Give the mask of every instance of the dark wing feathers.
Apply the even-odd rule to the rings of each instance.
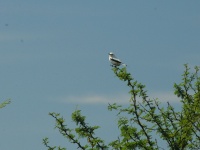
[[[121,63],[121,61],[120,60],[115,58],[111,58],[111,60],[117,62],[117,63]]]

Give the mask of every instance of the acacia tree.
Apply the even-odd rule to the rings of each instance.
[[[71,114],[72,119],[76,124],[76,128],[72,129],[68,127],[64,118],[57,113],[49,113],[56,121],[55,129],[56,127],[65,139],[66,137],[71,144],[76,144],[78,149],[87,150],[103,150],[107,149],[122,150],[132,150],[136,149],[153,150],[157,150],[166,148],[158,144],[158,141],[165,141],[169,149],[173,150],[196,149],[200,149],[200,78],[198,75],[199,68],[195,66],[195,72],[191,73],[187,64],[185,65],[185,70],[182,76],[182,82],[178,84],[174,83],[174,94],[180,99],[181,111],[176,111],[172,105],[168,101],[166,107],[162,106],[158,99],[153,99],[149,98],[145,89],[145,85],[140,83],[132,77],[130,73],[127,72],[126,68],[113,67],[112,70],[119,79],[125,82],[130,89],[130,104],[126,107],[115,103],[108,105],[108,110],[113,111],[113,110],[117,111],[118,121],[118,126],[120,133],[119,137],[116,137],[117,140],[111,141],[107,144],[99,137],[95,135],[95,132],[100,126],[90,126],[86,121],[86,117],[81,114],[81,110],[76,110]],[[43,140],[44,145],[50,150],[65,150],[66,148],[51,146],[49,144],[48,137]],[[87,139],[85,143],[81,143],[82,139]]]

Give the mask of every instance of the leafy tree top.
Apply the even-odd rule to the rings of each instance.
[[[78,149],[89,150],[103,150],[107,149],[122,150],[133,150],[137,149],[152,150],[157,150],[166,148],[161,146],[158,141],[162,140],[165,141],[169,149],[173,150],[196,149],[200,149],[200,79],[198,74],[199,68],[195,66],[195,72],[190,74],[190,69],[186,63],[185,70],[182,76],[182,82],[178,84],[174,83],[174,94],[179,97],[182,105],[182,111],[177,112],[172,105],[168,102],[166,107],[161,107],[158,99],[153,99],[149,98],[145,89],[145,85],[140,83],[132,77],[130,73],[128,73],[126,68],[113,67],[112,70],[119,79],[125,82],[130,89],[129,93],[130,95],[130,104],[126,107],[115,103],[108,105],[108,110],[113,111],[113,110],[117,111],[118,123],[118,127],[120,131],[120,136],[106,144],[103,139],[95,135],[95,131],[100,127],[98,126],[90,126],[86,121],[86,117],[81,114],[81,110],[75,110],[72,114],[72,119],[77,127],[73,129],[69,129],[63,117],[56,113],[49,113],[56,121],[55,129],[56,127],[65,139],[66,137],[70,143],[76,144]],[[64,150],[67,148],[55,147],[49,146],[48,137],[43,140],[44,145],[50,150],[58,149],[59,150]],[[85,142],[81,142],[81,139],[86,139]],[[139,97],[142,101],[138,101]]]

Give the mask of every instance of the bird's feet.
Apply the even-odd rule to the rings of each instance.
[[[112,67],[117,68],[117,66],[115,65],[109,65]]]

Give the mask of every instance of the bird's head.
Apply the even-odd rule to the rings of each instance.
[[[108,56],[115,57],[114,53],[112,52],[108,53],[110,55]]]

